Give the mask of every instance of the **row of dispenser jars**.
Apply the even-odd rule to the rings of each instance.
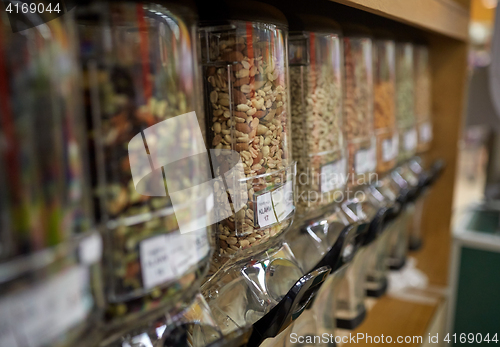
[[[301,214],[318,205],[327,205],[344,191],[346,172],[355,176],[352,185],[357,185],[359,176],[381,170],[377,155],[394,162],[396,144],[411,154],[415,149],[415,115],[428,119],[427,95],[413,113],[413,88],[426,94],[428,78],[410,70],[427,72],[426,48],[420,45],[413,65],[413,44],[373,39],[362,30],[343,38],[335,25],[330,32],[296,32],[288,37],[285,17],[270,10],[266,20],[237,18],[212,25],[207,21],[200,30],[202,65],[201,77],[198,70],[196,22],[191,10],[179,5],[144,4],[137,2],[92,2],[77,9],[77,26],[69,14],[52,23],[13,34],[2,17],[1,63],[2,81],[2,149],[0,177],[8,191],[0,199],[2,222],[0,257],[13,275],[2,282],[2,296],[8,298],[12,291],[18,292],[17,277],[24,281],[27,271],[11,261],[16,256],[36,253],[59,244],[72,251],[56,251],[60,259],[72,259],[68,254],[76,254],[75,263],[84,284],[76,291],[86,294],[86,305],[74,322],[83,322],[105,300],[108,321],[122,322],[148,311],[172,306],[175,301],[193,296],[205,275],[211,256],[212,236],[220,263],[263,250],[290,225],[296,209]],[[87,234],[95,224],[102,227],[104,246],[104,276],[90,275],[88,267],[99,262],[100,256],[66,246],[79,235]],[[376,127],[380,107],[392,108],[395,114],[386,125]],[[67,267],[48,264],[56,270],[38,271],[39,281],[52,280],[55,273]],[[100,297],[95,278],[104,278],[105,299]],[[83,108],[80,103],[79,80],[83,81]],[[80,48],[81,71],[79,75],[76,42]],[[377,88],[384,81],[393,86]],[[400,127],[400,139],[393,136]]]

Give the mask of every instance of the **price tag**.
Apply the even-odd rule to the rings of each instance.
[[[182,234],[178,231],[173,232],[165,235],[161,235],[150,238],[141,242],[140,248],[141,264],[144,288],[148,289],[174,279],[187,272],[189,268],[208,255],[210,250],[206,229],[201,229]]]
[[[419,132],[419,139],[421,143],[427,143],[431,141],[432,137],[432,126],[430,122],[426,122],[426,123],[420,125]]]
[[[260,227],[265,227],[273,224],[277,222],[273,207],[272,201],[272,197],[270,192],[268,192],[257,196],[257,219]]]
[[[356,174],[363,174],[367,172],[370,164],[369,165],[370,149],[360,149],[355,155],[355,170]]]
[[[102,256],[102,239],[99,233],[94,233],[83,240],[79,246],[79,257],[82,264],[91,265],[100,261]]]
[[[416,148],[417,144],[417,136],[416,129],[411,129],[404,134],[404,145],[405,151],[412,151]]]
[[[9,331],[15,331],[15,336],[23,336],[26,345],[37,347],[49,344],[67,331],[86,318],[93,304],[89,286],[89,276],[88,269],[83,266],[77,266],[66,270],[48,281],[31,289],[16,294],[8,299],[9,313],[11,324]]]
[[[383,140],[382,145],[382,160],[385,162],[391,161],[394,157],[393,139],[391,138],[389,139],[387,139]]]
[[[342,187],[343,182],[346,172],[346,163],[345,158],[326,164],[321,167],[321,180],[320,185],[321,189],[321,193],[326,193],[338,188]]]
[[[140,245],[140,254],[143,283],[144,288],[149,289],[165,282],[171,279],[175,278],[175,272],[172,266],[174,261],[170,261],[170,256],[174,257],[174,255],[168,253],[168,244],[166,235],[160,235],[142,241]]]

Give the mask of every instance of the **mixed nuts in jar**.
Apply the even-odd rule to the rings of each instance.
[[[344,126],[348,149],[348,186],[356,186],[368,183],[370,179],[369,174],[375,172],[376,166],[376,152],[373,123],[373,87],[372,50],[372,39],[368,30],[362,27],[344,25],[344,40],[345,91],[344,96]]]
[[[81,100],[79,92],[79,79],[74,16],[69,14],[44,24],[14,33],[5,12],[0,17],[0,129],[2,165],[0,169],[5,183],[2,187],[3,219],[10,223],[0,230],[0,262],[19,256],[25,256],[59,244],[89,230],[92,224],[90,200],[87,187],[88,181],[85,160],[85,138]],[[18,19],[10,18],[11,23],[23,25],[23,20],[27,20],[27,14],[20,13]]]
[[[78,18],[85,83],[85,93],[89,130],[89,141],[93,151],[93,180],[97,205],[96,214],[105,231],[105,255],[108,305],[107,318],[114,323],[133,318],[139,314],[174,304],[180,297],[192,294],[205,275],[210,257],[209,230],[210,221],[204,221],[213,205],[210,187],[202,184],[209,179],[209,164],[204,139],[204,120],[199,103],[201,99],[197,70],[196,27],[193,14],[186,8],[167,3],[121,2],[93,2],[78,8]]]
[[[206,17],[202,22],[200,35],[202,46],[203,72],[205,92],[207,123],[207,144],[211,148],[214,177],[223,177],[226,192],[216,190],[215,205],[218,221],[217,239],[218,254],[224,258],[255,252],[255,247],[264,248],[267,241],[283,232],[291,224],[294,208],[293,194],[295,175],[295,166],[291,159],[287,47],[286,21],[281,13],[271,6],[250,1],[238,4],[226,4],[227,13],[222,19],[219,12],[199,12]],[[269,18],[267,22],[247,17],[257,5]]]
[[[414,109],[414,86],[413,43],[402,41],[396,43],[396,116],[399,135],[399,147],[398,162],[404,161],[410,158],[415,154],[417,145],[417,134]]]
[[[374,70],[374,124],[377,147],[377,174],[383,174],[394,168],[398,151],[398,144],[399,142],[396,125],[396,108],[395,63],[395,41],[387,38],[377,38],[374,42],[373,48]]]
[[[342,123],[343,116],[342,111],[342,44],[340,30],[336,23],[324,17],[302,15],[293,18],[289,43],[290,82],[291,88],[292,145],[293,155],[297,162],[297,214],[304,215],[314,211],[320,212],[317,208],[343,200],[342,193],[345,186],[346,166],[346,145],[343,138]]]

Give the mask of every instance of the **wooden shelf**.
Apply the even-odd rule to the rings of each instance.
[[[445,35],[461,41],[467,41],[468,35],[469,13],[468,0],[412,0],[408,1],[394,0],[332,0],[332,1],[369,12],[378,15],[420,28]]]
[[[441,295],[434,293],[417,291],[411,294],[418,299],[410,300],[401,299],[385,296],[377,300],[368,312],[364,322],[356,329],[352,331],[339,330],[339,336],[353,336],[359,333],[374,337],[383,335],[392,337],[392,343],[396,343],[399,336],[412,338],[412,342],[404,344],[407,346],[425,346],[428,339],[428,333],[434,330],[432,325],[440,325],[434,323],[437,316],[438,312],[442,311],[444,299]],[[360,345],[369,346],[379,346],[383,344],[368,340],[357,344],[347,343],[342,343],[340,347],[347,347]],[[421,344],[416,337],[422,337]]]

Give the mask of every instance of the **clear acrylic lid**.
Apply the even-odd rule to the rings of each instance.
[[[339,196],[345,187],[345,177],[347,172],[346,151],[346,143],[343,138],[342,88],[343,70],[342,37],[333,27],[331,32],[313,32],[307,31],[292,34],[289,39],[289,51],[292,115],[292,145],[293,155],[297,162],[297,174],[299,178],[297,182],[297,212],[303,218],[315,209],[343,199]]]
[[[209,308],[202,295],[197,294],[192,302],[179,304],[175,307],[166,312],[154,314],[138,322],[134,322],[134,326],[106,337],[99,345],[99,347],[132,347],[155,346],[168,347],[185,346],[202,347],[211,346],[222,339],[222,335],[213,318]]]
[[[222,26],[209,26],[210,21],[206,20],[200,32],[202,47],[203,67],[207,120],[207,144],[214,149],[215,157],[212,161],[215,178],[224,175],[226,194],[216,194],[215,200],[219,223],[216,237],[217,253],[223,258],[237,259],[266,248],[265,243],[284,232],[290,224],[294,213],[295,166],[292,160],[290,131],[288,67],[286,42],[288,33],[281,26],[269,23],[232,20]]]
[[[228,334],[243,327],[253,326],[253,331],[249,341],[249,345],[260,345],[264,339],[274,337],[288,327],[306,308],[329,273],[331,268],[325,266],[305,274],[299,266],[288,245],[280,242],[268,250],[257,255],[221,269],[203,285],[202,291],[223,334]]]
[[[323,265],[322,261],[336,244],[338,242],[342,243],[343,241],[339,239],[343,233],[351,224],[348,218],[338,204],[331,207],[320,216],[306,221],[292,228],[286,235],[286,240],[300,265],[304,269],[308,271],[318,267],[318,264]],[[329,265],[335,270],[336,259],[332,259],[330,263],[324,265]],[[342,244],[338,244],[338,253],[341,253]]]
[[[229,333],[237,329],[254,324],[280,302],[287,292],[304,273],[287,244],[278,243],[272,248],[247,260],[221,269],[202,286],[202,291],[223,334]]]

